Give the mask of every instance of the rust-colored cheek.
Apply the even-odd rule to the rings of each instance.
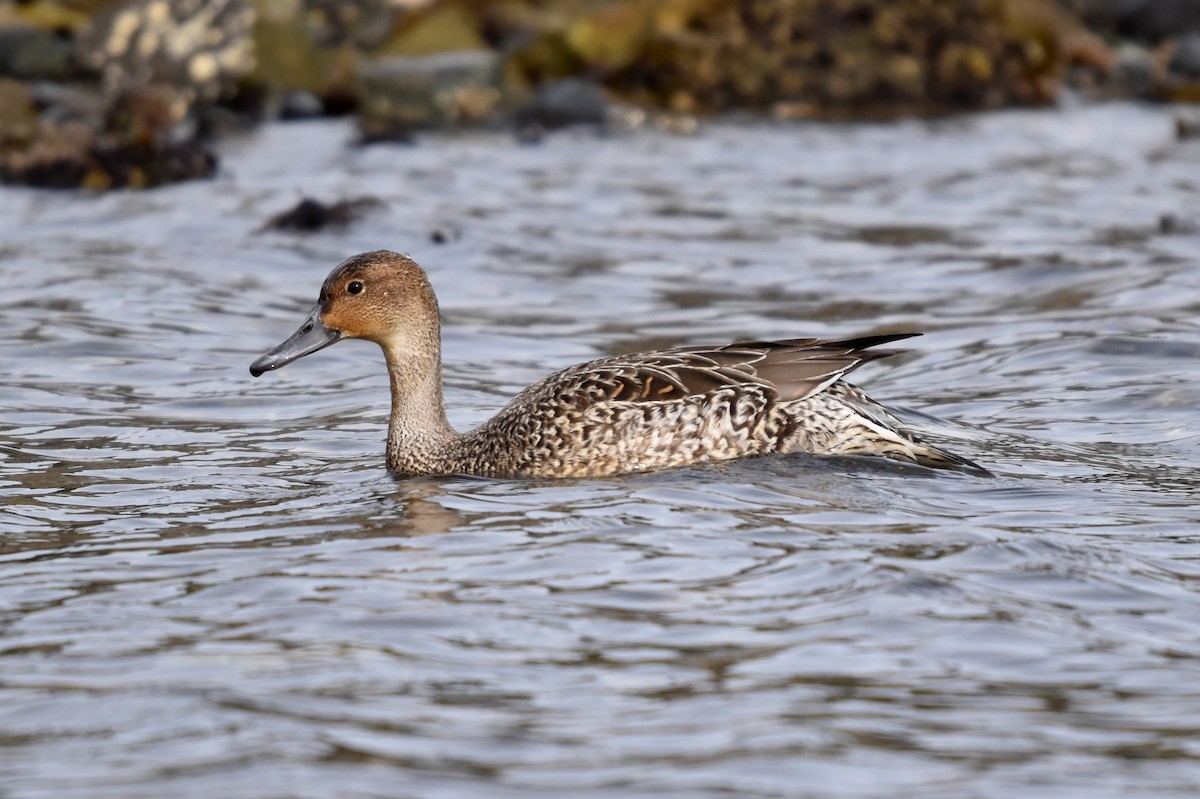
[[[364,303],[343,301],[331,303],[329,307],[322,310],[321,321],[328,327],[339,331],[349,337],[378,341],[386,330],[387,322],[378,309]]]
[[[327,327],[341,332],[348,336],[357,337],[360,333],[355,324],[353,315],[346,313],[342,305],[335,303],[322,304],[321,321]]]

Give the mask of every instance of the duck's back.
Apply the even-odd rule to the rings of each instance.
[[[824,454],[881,454],[919,462],[923,447],[910,435],[893,428],[882,408],[839,378],[868,360],[894,354],[894,350],[865,350],[869,347],[907,337],[899,334],[840,341],[801,339],[776,342],[748,342],[713,348],[687,348],[599,359],[561,371],[524,390],[490,421],[459,439],[456,455],[461,471],[498,476],[586,477],[655,469],[775,452],[805,451]]]

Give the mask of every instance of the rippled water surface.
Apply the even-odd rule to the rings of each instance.
[[[148,193],[95,196],[0,190],[0,793],[5,799],[147,797],[1194,797],[1200,793],[1200,141],[1175,141],[1170,109],[1107,107],[874,126],[706,125],[690,138],[655,132],[561,135],[527,147],[495,134],[423,139],[416,147],[353,148],[343,123],[278,125],[226,145],[218,179]],[[387,383],[376,347],[347,342],[255,381],[247,364],[296,329],[331,265],[353,252],[384,247],[410,252],[429,269],[445,314],[447,402],[457,426],[478,424],[529,381],[581,359],[644,347],[758,338],[924,330],[912,354],[865,367],[854,378],[936,440],[995,471],[991,479],[858,460],[771,458],[608,480],[528,483],[459,478],[394,482],[382,468]],[[303,236],[258,230],[305,193],[327,199],[372,194],[386,206],[348,230]]]

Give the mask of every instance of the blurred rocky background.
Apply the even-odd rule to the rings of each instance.
[[[46,187],[146,187],[208,175],[215,169],[214,138],[265,120],[356,114],[362,141],[406,141],[422,129],[452,126],[506,126],[529,140],[561,126],[631,124],[647,120],[684,128],[698,115],[740,110],[782,118],[873,119],[1055,103],[1067,92],[1089,99],[1130,98],[1167,102],[1200,102],[1200,3],[1195,0],[353,0],[0,0],[0,180]]]

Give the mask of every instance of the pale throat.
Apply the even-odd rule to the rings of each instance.
[[[390,380],[392,405],[389,429],[389,446],[393,443],[431,443],[444,441],[457,435],[448,422],[445,411],[442,384],[440,354],[438,346],[417,348],[382,345],[384,350]]]

